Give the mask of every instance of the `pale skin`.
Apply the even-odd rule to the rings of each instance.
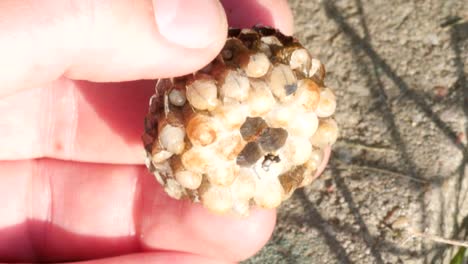
[[[216,0],[185,0],[178,9],[163,0],[97,0],[83,1],[41,0],[2,0],[0,4],[0,196],[0,262],[81,261],[88,263],[229,263],[245,259],[256,253],[269,239],[275,223],[275,210],[254,210],[247,219],[213,215],[199,205],[170,199],[145,168],[141,141],[142,123],[156,78],[176,76],[196,71],[215,57],[224,44],[228,24],[239,27],[260,23],[276,27],[288,34],[292,33],[292,15],[284,0],[224,0],[225,13]]]

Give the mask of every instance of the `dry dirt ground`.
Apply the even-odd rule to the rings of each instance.
[[[334,149],[333,157],[325,174],[309,187],[299,191],[280,208],[277,226],[271,240],[263,250],[245,263],[448,263],[458,248],[432,242],[427,238],[410,238],[417,232],[468,241],[468,149],[467,144],[468,122],[468,3],[464,0],[342,0],[338,1],[290,0],[295,16],[297,36],[327,66],[327,85],[335,89],[339,103],[336,117],[341,127],[341,136]]]

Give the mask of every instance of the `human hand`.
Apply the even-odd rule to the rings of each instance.
[[[88,260],[92,263],[136,262],[171,263],[214,263],[238,261],[251,256],[265,244],[274,227],[275,211],[255,210],[248,219],[236,219],[211,214],[198,205],[170,199],[142,164],[144,154],[140,138],[148,101],[154,90],[154,81],[132,81],[181,75],[195,71],[210,61],[223,46],[227,29],[225,14],[215,0],[186,0],[178,7],[175,1],[159,0],[147,1],[63,1],[57,0],[31,1],[5,0],[0,2],[0,186],[0,261],[18,261],[27,262]],[[248,27],[260,23],[277,27],[287,34],[292,32],[292,19],[285,0],[224,0],[227,18],[231,26]]]

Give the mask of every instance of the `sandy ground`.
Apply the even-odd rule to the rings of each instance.
[[[339,103],[336,118],[341,126],[341,136],[334,149],[332,160],[323,176],[309,187],[299,191],[280,208],[277,226],[271,240],[263,250],[245,263],[448,263],[458,248],[432,242],[426,238],[410,238],[417,232],[468,241],[468,149],[467,144],[468,122],[468,3],[463,0],[375,0],[371,1],[357,0],[324,1],[312,0],[290,0],[295,14],[297,37],[327,66],[327,85],[335,89]]]

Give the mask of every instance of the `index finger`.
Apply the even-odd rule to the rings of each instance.
[[[85,1],[74,0],[70,1],[52,0],[37,1],[15,0],[0,1],[0,67],[2,71],[0,78],[0,95],[10,93],[19,89],[41,86],[63,75],[71,78],[95,81],[120,81],[164,77],[185,74],[203,66],[217,54],[224,43],[227,27],[225,13],[217,0],[208,0],[204,1],[188,0],[176,8],[164,5],[167,1],[146,0],[140,1],[123,0]],[[191,37],[199,34],[199,38]]]
[[[140,138],[143,129],[142,125],[147,109],[148,101],[154,88],[151,82],[102,83],[76,82],[63,78],[57,81],[7,97],[0,99],[0,112],[9,114],[0,116],[0,159],[22,159],[44,157],[94,162],[139,164],[143,162],[143,150]],[[290,11],[284,7],[285,1],[274,1],[240,1],[236,6],[234,1],[224,1],[230,22],[239,27],[247,27],[254,23],[270,24],[287,32],[293,28]],[[116,63],[99,67],[93,67],[93,60],[88,64],[83,61],[82,67],[86,67],[91,74],[83,77],[90,77],[98,73],[103,79],[106,75],[124,73],[115,79],[128,77],[132,74],[138,74],[141,78],[147,71],[151,71],[151,65],[145,64],[146,59],[141,61],[137,51],[130,64]],[[47,78],[39,70],[37,78]],[[128,48],[118,52],[132,54]],[[175,60],[186,54],[175,54]],[[0,79],[7,78],[5,74],[0,74]],[[3,89],[9,86],[1,86],[0,95]],[[254,12],[260,12],[259,16],[254,16]],[[245,17],[245,13],[253,14]],[[156,60],[161,66],[163,62]],[[174,63],[167,66],[178,65]]]
[[[0,2],[0,67],[2,71],[0,78],[0,96],[25,88],[41,86],[64,75],[69,78],[99,82],[110,82],[171,77],[186,74],[200,69],[216,56],[224,43],[227,29],[226,15],[218,0],[193,0],[177,1],[153,0],[134,1],[128,0],[79,1],[46,0],[42,1],[5,0]],[[292,33],[292,19],[286,1],[264,0],[241,1],[223,0],[231,25],[247,27],[260,23],[277,27],[287,33]]]

